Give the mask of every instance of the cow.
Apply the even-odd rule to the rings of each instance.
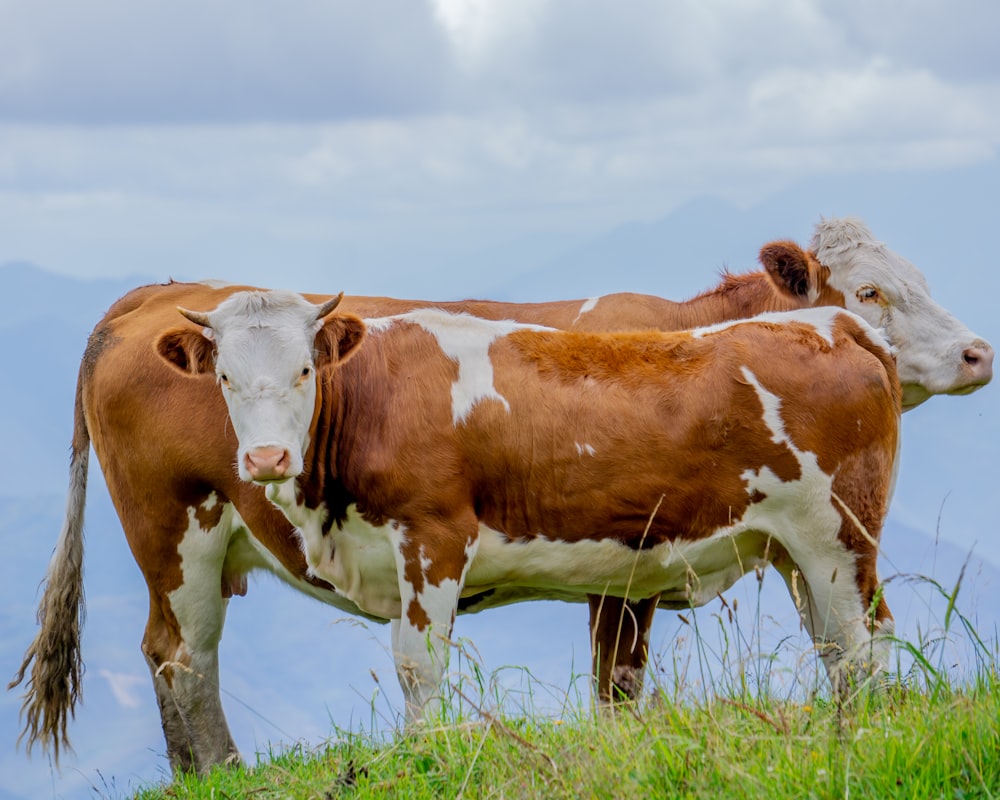
[[[40,628],[11,687],[30,675],[24,702],[26,742],[51,747],[57,759],[79,691],[82,666],[80,650],[82,529],[91,438],[128,542],[149,587],[150,605],[142,649],[149,664],[172,768],[201,770],[238,757],[219,698],[218,648],[229,598],[246,593],[249,570],[269,570],[302,592],[354,614],[359,610],[309,570],[291,526],[257,488],[239,481],[232,467],[236,448],[221,396],[209,375],[193,380],[184,350],[172,350],[167,332],[176,327],[177,306],[212,309],[235,292],[248,288],[173,283],[136,288],[113,305],[91,334],[82,360],[77,389],[66,518],[49,569],[39,609]],[[963,394],[990,381],[993,349],[932,300],[920,271],[877,241],[860,221],[836,218],[818,224],[808,253],[792,242],[770,242],[760,250],[764,271],[724,276],[719,285],[682,304],[644,295],[621,294],[575,301],[528,304],[477,302],[437,303],[347,296],[340,310],[372,319],[429,307],[579,331],[691,328],[766,312],[824,305],[847,307],[880,328],[895,348],[905,411],[934,394]],[[630,602],[596,593],[589,598],[598,697],[638,697],[646,659],[645,640],[657,602],[653,597]],[[329,296],[309,295],[312,302],[324,302]]]
[[[295,527],[310,570],[369,615],[392,619],[392,650],[410,721],[435,713],[453,624],[463,600],[482,608],[516,599],[571,599],[598,594],[700,607],[748,572],[773,563],[804,603],[801,615],[841,696],[853,677],[886,669],[893,619],[879,589],[876,567],[879,540],[895,477],[902,393],[890,347],[876,330],[850,312],[828,307],[754,317],[687,332],[579,333],[426,308],[373,321],[334,312],[340,297],[317,306],[289,291],[243,291],[208,312],[179,309],[202,331],[178,330],[170,345],[192,372],[217,376],[238,442],[236,465],[242,481],[258,484]]]

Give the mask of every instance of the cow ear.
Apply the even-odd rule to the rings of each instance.
[[[183,373],[190,375],[198,375],[215,372],[215,356],[213,342],[201,331],[196,331],[189,328],[177,328],[164,333],[155,341],[155,350],[169,365]]]
[[[315,338],[316,355],[320,366],[341,364],[353,355],[361,344],[366,334],[366,326],[361,318],[350,314],[336,314],[325,319]]]
[[[819,264],[796,243],[789,241],[776,241],[765,245],[760,249],[759,259],[772,283],[778,291],[785,295],[803,301],[815,300],[819,293]]]

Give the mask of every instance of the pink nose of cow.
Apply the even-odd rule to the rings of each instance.
[[[963,351],[962,356],[965,370],[972,380],[979,384],[986,384],[992,379],[994,352],[992,347],[986,341],[980,341]]]
[[[290,459],[288,451],[284,448],[272,447],[259,447],[247,452],[244,459],[244,464],[253,481],[273,481],[285,478],[290,465]]]

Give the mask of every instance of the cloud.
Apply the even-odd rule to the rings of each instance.
[[[625,7],[609,0],[581,4],[573,0],[386,0],[377,4],[289,0],[273,11],[251,10],[237,0],[130,3],[125,0],[94,0],[85,5],[61,4],[56,14],[45,4],[11,0],[0,6],[0,118],[9,122],[112,124],[296,123],[471,113],[500,108],[535,110],[560,105],[631,103],[729,86],[738,90],[773,72],[856,69],[879,58],[900,71],[924,70],[950,84],[973,84],[998,77],[989,36],[1000,20],[1000,9],[986,0],[916,0],[903,15],[888,4],[763,0],[637,0]]]
[[[431,0],[435,18],[441,25],[462,66],[474,72],[489,62],[505,54],[505,60],[510,60],[512,49],[516,50],[526,42],[530,42],[538,32],[538,23],[548,0],[505,0],[502,4],[488,0]]]
[[[13,0],[0,9],[0,48],[6,54],[0,72],[0,116],[7,121],[98,124],[299,121],[410,113],[435,107],[440,85],[441,60],[448,55],[443,41],[422,4],[397,0],[378,4],[315,3],[308,0],[291,0],[267,13],[232,0],[207,4],[186,0],[137,4],[122,0],[97,0],[83,5],[61,4],[56,14],[49,5]]]
[[[983,28],[1000,15],[986,0],[918,1],[903,20],[876,4],[762,0],[639,0],[626,6],[606,0],[582,4],[569,0],[390,0],[374,5],[290,0],[279,13],[253,14],[234,0],[208,4],[99,0],[46,15],[44,4],[15,0],[0,7],[0,259],[29,258],[60,270],[217,275],[216,263],[266,263],[276,257],[293,257],[317,268],[330,259],[362,264],[382,244],[468,252],[490,242],[540,232],[585,232],[658,216],[705,194],[748,206],[793,183],[823,174],[942,169],[990,160],[1000,144],[1000,85],[995,64],[981,64],[959,48],[962,32],[980,42]]]
[[[147,689],[149,681],[148,676],[141,676],[130,674],[113,672],[106,669],[101,669],[99,674],[106,680],[117,702],[124,708],[134,709],[140,707],[143,703],[136,693],[136,687],[142,687],[143,692]]]

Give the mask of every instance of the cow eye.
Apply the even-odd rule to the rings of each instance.
[[[305,366],[302,370],[300,374],[299,381],[300,384],[308,380],[312,374],[312,366]]]
[[[224,373],[218,373],[218,379],[221,384],[225,386],[229,386],[229,381],[228,376]]]
[[[863,303],[877,302],[880,296],[878,289],[870,286],[865,286],[858,290],[856,294],[857,298]]]

